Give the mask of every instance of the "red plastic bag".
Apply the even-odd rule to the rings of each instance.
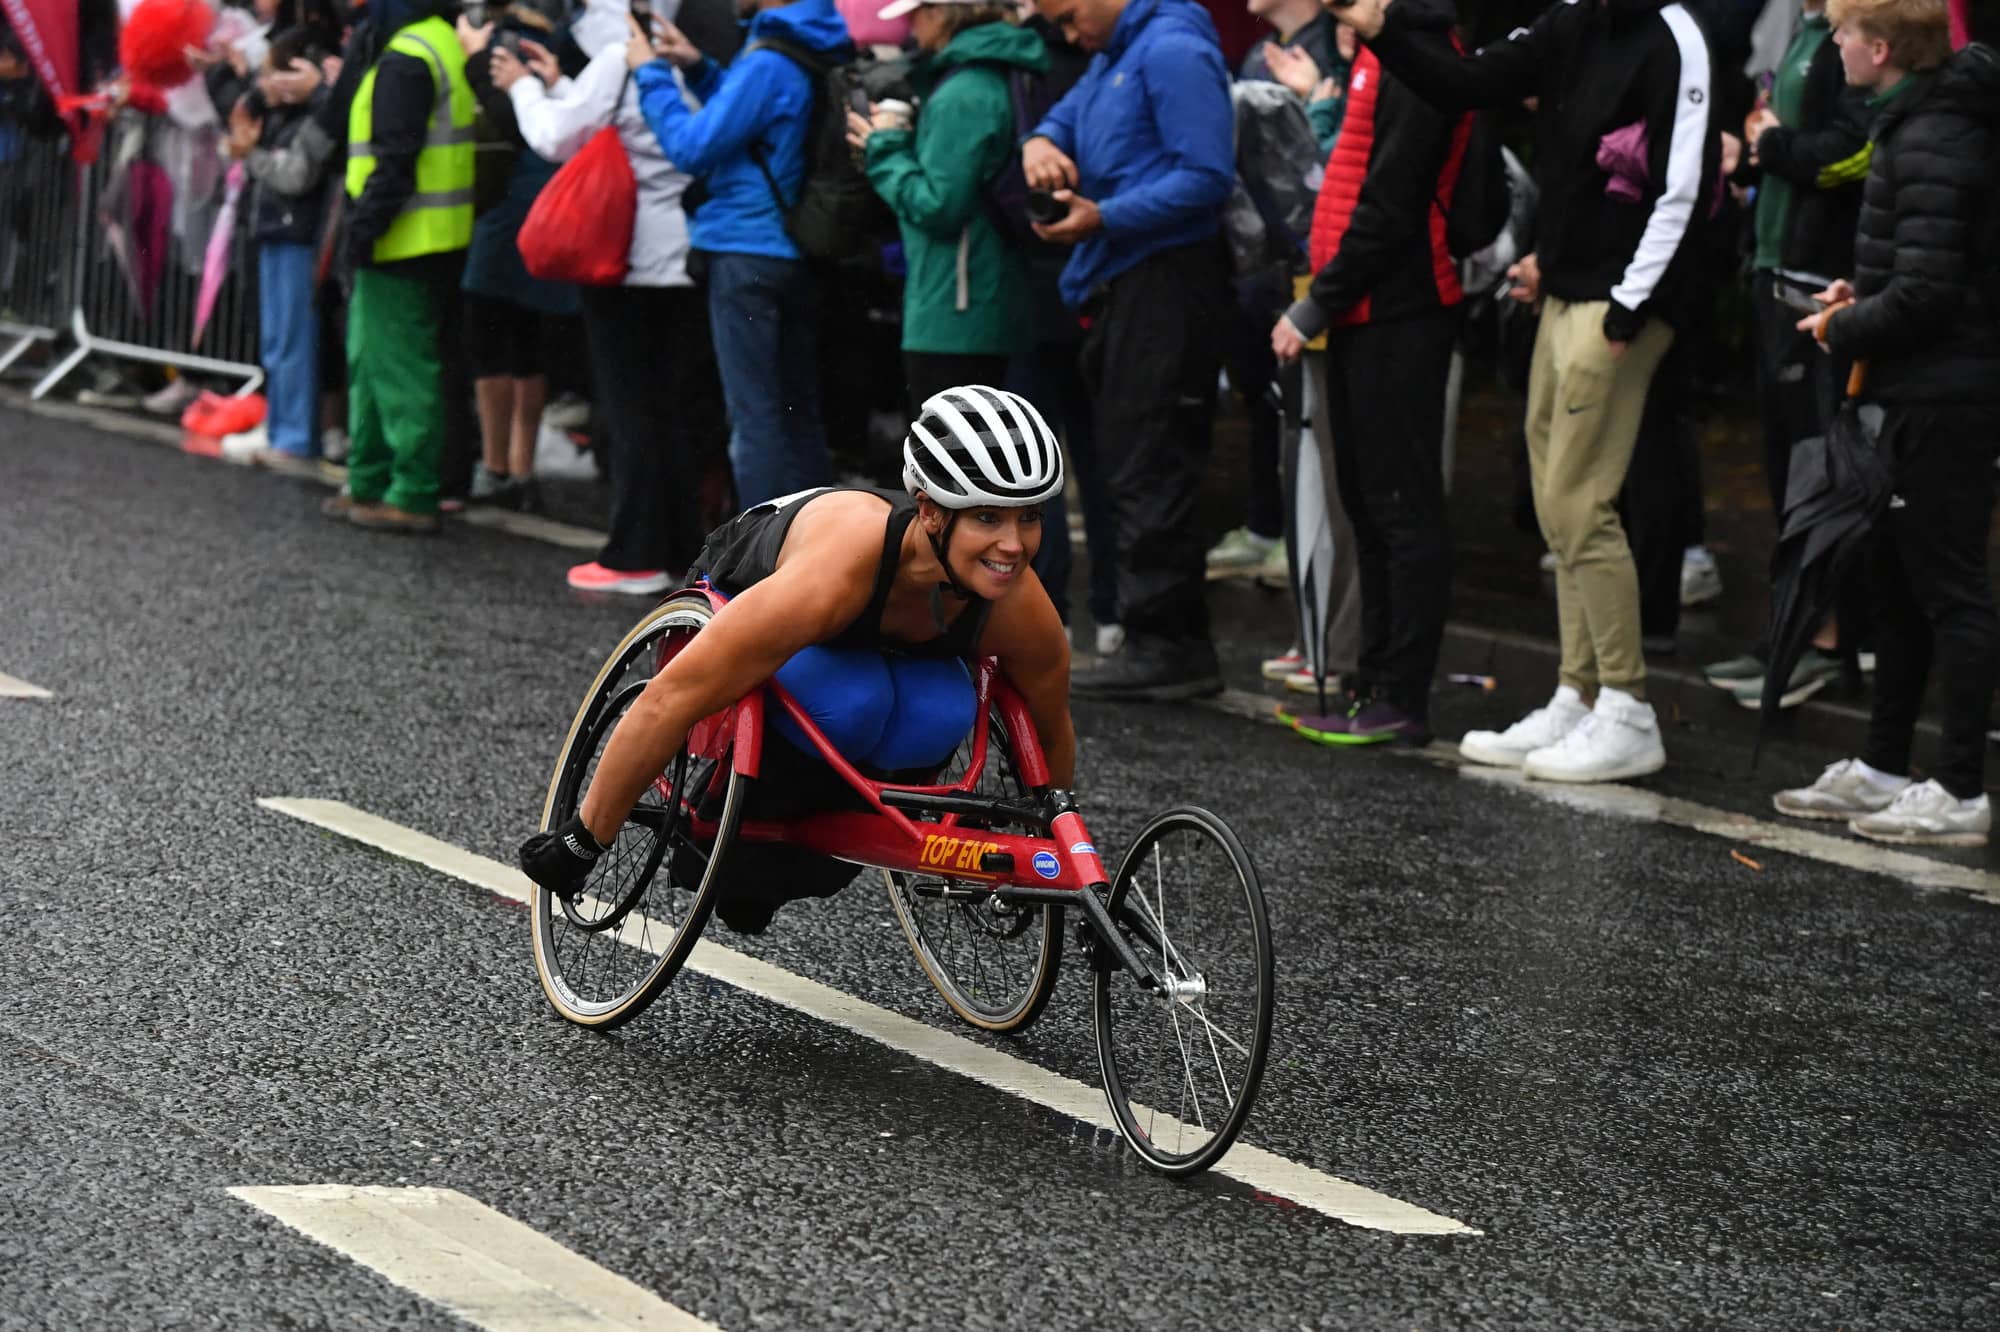
[[[535,278],[591,285],[618,285],[626,277],[637,203],[635,176],[615,125],[598,131],[542,188],[520,230],[517,245],[527,269]]]

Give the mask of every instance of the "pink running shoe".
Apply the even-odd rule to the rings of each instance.
[[[632,595],[652,595],[666,590],[677,581],[670,573],[661,570],[645,571],[628,571],[614,570],[594,561],[569,568],[567,575],[568,586],[579,591],[617,593]]]

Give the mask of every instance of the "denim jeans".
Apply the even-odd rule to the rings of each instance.
[[[832,482],[832,470],[820,414],[811,277],[804,262],[746,254],[710,254],[707,275],[712,334],[731,427],[729,453],[741,507],[748,508],[769,499]]]
[[[260,355],[266,375],[267,425],[270,448],[295,457],[310,457],[317,453],[319,393],[318,313],[314,303],[314,247],[299,243],[266,241],[258,243]]]

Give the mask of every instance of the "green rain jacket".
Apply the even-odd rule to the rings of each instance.
[[[924,96],[914,130],[877,131],[868,138],[864,170],[897,219],[907,263],[902,346],[907,352],[1006,355],[1028,348],[1034,335],[1026,251],[999,233],[987,211],[987,185],[1018,150],[1008,83],[1009,66],[1044,73],[1049,59],[1039,35],[1006,22],[991,22],[959,32],[944,49],[922,61],[912,77]]]

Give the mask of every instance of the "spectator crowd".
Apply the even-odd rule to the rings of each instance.
[[[567,576],[578,590],[651,595],[680,581],[710,526],[740,508],[871,473],[927,397],[965,383],[1027,394],[1062,436],[1075,486],[1051,505],[1036,568],[1065,619],[1074,580],[1097,636],[1076,693],[1169,701],[1223,687],[1203,594],[1208,577],[1243,573],[1312,590],[1265,675],[1314,696],[1293,727],[1329,746],[1423,743],[1453,589],[1448,491],[1469,328],[1493,326],[1502,374],[1519,391],[1524,503],[1556,590],[1561,658],[1548,702],[1503,730],[1467,733],[1462,756],[1555,782],[1625,781],[1667,763],[1646,657],[1672,644],[1681,610],[1720,591],[1703,539],[1697,408],[1721,323],[1746,322],[1773,520],[1800,523],[1823,476],[1793,476],[1796,445],[1855,428],[1887,468],[1884,503],[1794,652],[1775,633],[1705,673],[1750,708],[1874,677],[1867,747],[1775,804],[1886,841],[1983,844],[1991,826],[1983,764],[2000,644],[1987,558],[2000,411],[2000,209],[1994,197],[2000,80],[1981,5],[1951,0],[1615,0],[1458,7],[1450,0],[1248,0],[1259,34],[1231,74],[1215,12],[1194,0],[255,0],[219,14],[193,0],[85,1],[84,65],[120,121],[201,149],[245,183],[239,224],[253,251],[266,412],[223,442],[227,455],[341,458],[348,471],[327,515],[367,530],[428,534],[456,502],[535,509],[537,452],[556,385],[577,390],[611,495],[604,548]],[[1242,519],[1216,541],[1197,518],[1223,386],[1241,398],[1249,433]],[[62,133],[12,32],[0,40],[0,172],[26,135]],[[1919,707],[1934,693],[1944,740],[1922,781],[1911,758]],[[222,410],[185,378],[159,391],[166,410]],[[1088,571],[1072,580],[1069,503],[1078,505]],[[1331,560],[1307,550],[1300,515],[1318,509]]]

